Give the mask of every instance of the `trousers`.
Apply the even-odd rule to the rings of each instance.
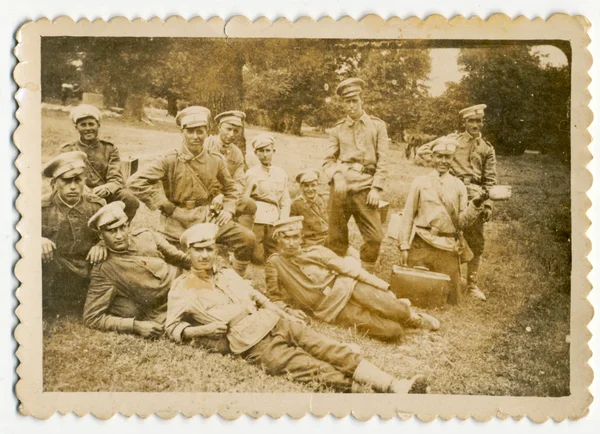
[[[353,217],[358,227],[363,239],[363,243],[360,249],[360,259],[365,262],[370,263],[376,262],[378,257],[381,244],[384,236],[379,208],[372,208],[368,207],[366,202],[369,190],[367,189],[356,192],[349,192],[342,198],[335,194],[333,185],[332,184],[329,200],[328,210],[329,216],[329,248],[340,256],[344,256],[349,246],[348,229],[348,220]]]
[[[256,203],[253,199],[244,196],[238,201],[234,218],[235,221],[246,228],[252,230],[255,216],[257,209]]]
[[[280,319],[269,334],[242,355],[249,363],[262,365],[269,375],[288,375],[295,381],[306,383],[315,382],[322,386],[331,387],[338,391],[351,391],[353,373],[362,359],[361,355],[354,353],[351,349],[337,341],[323,335],[302,324]]]
[[[109,310],[110,315],[117,316],[123,318],[133,318],[140,321],[152,321],[162,325],[165,323],[167,311],[167,302],[152,308],[146,308],[141,306],[131,299],[123,296],[118,295],[114,297]]]
[[[71,312],[81,315],[82,313],[90,281],[89,276],[90,264],[83,258],[79,259],[69,258],[65,258],[56,254],[52,262],[46,264],[42,264],[42,305],[44,314],[55,313],[64,313]]]
[[[477,257],[481,256],[483,254],[485,242],[484,237],[484,221],[480,215],[475,221],[472,225],[468,226],[463,232],[464,237],[472,251],[474,256]]]
[[[458,253],[444,250],[433,247],[416,234],[409,251],[408,262],[408,267],[423,266],[432,271],[442,273],[450,276],[450,284],[447,293],[447,302],[451,304],[458,304],[462,297],[460,289],[460,270]]]
[[[382,341],[392,341],[401,340],[404,335],[404,326],[410,326],[412,314],[409,306],[398,298],[390,291],[384,291],[362,282],[357,282],[351,297],[347,304],[340,312],[336,318],[335,323],[347,327],[355,327],[360,331]]]
[[[253,259],[252,259],[255,264],[264,264],[270,255],[276,251],[277,244],[272,235],[274,229],[272,225],[264,224],[254,223],[253,228],[254,234],[256,238],[256,246],[254,250]]]

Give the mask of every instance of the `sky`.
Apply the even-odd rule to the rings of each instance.
[[[457,58],[460,50],[456,48],[437,48],[435,49],[430,49],[431,65],[431,70],[428,81],[426,83],[429,87],[429,92],[431,96],[439,96],[446,90],[446,82],[458,82],[464,74],[459,69]],[[567,64],[567,59],[564,53],[559,49],[553,46],[547,45],[534,46],[533,51],[545,56],[542,61],[543,64],[549,64],[553,66],[561,66]]]

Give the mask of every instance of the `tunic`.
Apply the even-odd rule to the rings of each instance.
[[[326,238],[329,227],[327,220],[327,203],[322,194],[317,193],[313,201],[309,201],[301,192],[292,202],[290,213],[291,216],[304,216],[302,234],[305,243],[309,244],[313,241],[322,241],[318,244],[324,243]]]
[[[250,197],[257,202],[257,210],[255,222],[261,224],[269,224],[281,219],[289,217],[291,204],[291,199],[287,185],[288,177],[284,170],[276,166],[266,167],[262,165],[258,165],[249,169],[246,173],[246,185],[255,185]],[[265,211],[268,207],[272,212]],[[276,211],[273,207],[277,207]]]

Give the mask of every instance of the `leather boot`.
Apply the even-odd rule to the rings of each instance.
[[[353,375],[353,381],[357,382],[357,383],[369,385],[377,392],[387,393],[395,379],[392,375],[386,373],[368,361],[363,359],[359,364]]]
[[[486,301],[486,297],[481,289],[477,286],[478,274],[479,268],[481,260],[481,256],[476,256],[468,263],[467,270],[467,292],[471,295],[483,301]]]
[[[231,265],[234,271],[235,271],[243,278],[245,278],[247,268],[250,262],[249,260],[245,261],[240,260],[234,257],[231,260]]]

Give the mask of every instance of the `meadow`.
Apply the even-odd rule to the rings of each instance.
[[[409,329],[403,343],[382,343],[361,335],[356,331],[313,321],[311,326],[323,333],[343,341],[357,343],[367,358],[397,377],[408,377],[420,372],[428,376],[432,393],[445,394],[535,396],[564,396],[569,394],[570,275],[571,271],[570,169],[544,154],[497,158],[500,183],[513,185],[513,199],[497,205],[492,221],[486,224],[486,249],[480,280],[488,299],[486,303],[467,297],[460,306],[449,306],[428,311],[441,321],[441,329],[435,333]],[[323,391],[319,384],[299,385],[283,377],[275,378],[235,357],[212,354],[192,345],[179,345],[164,338],[151,341],[135,336],[99,332],[85,327],[78,315],[57,315],[43,321],[43,374],[45,391],[126,391],[299,392]],[[179,145],[182,139],[174,123],[158,122],[153,125],[129,125],[118,119],[105,119],[99,136],[119,146],[122,159],[139,157],[141,165]],[[277,134],[277,151],[273,163],[284,168],[290,176],[290,190],[297,191],[292,178],[303,168],[320,166],[327,143],[327,136],[311,133],[301,137]],[[390,174],[384,199],[390,201],[392,213],[400,211],[413,178],[430,170],[405,159],[403,147],[394,145],[390,150]],[[58,153],[59,145],[76,138],[76,131],[65,112],[44,110],[42,128],[42,160],[47,161]],[[395,239],[385,238],[376,273],[389,282],[392,264],[398,264],[399,253]],[[133,226],[156,227],[159,218],[142,205]],[[263,268],[251,266],[250,273],[256,289],[265,289]],[[350,240],[355,247],[360,246],[360,234],[352,223]],[[248,141],[261,130],[247,127]]]

